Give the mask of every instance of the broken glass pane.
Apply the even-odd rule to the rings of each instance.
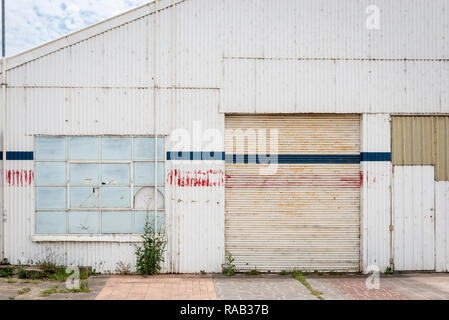
[[[128,211],[102,211],[102,233],[132,233],[132,212]]]
[[[36,187],[36,203],[35,205],[37,209],[66,209],[66,187]]]
[[[100,203],[99,202],[99,187],[70,187],[70,208],[94,208],[99,207]]]
[[[35,228],[37,234],[66,234],[66,212],[36,212],[35,221]]]
[[[98,137],[71,137],[68,139],[69,153],[69,160],[99,160],[99,152]]]
[[[35,160],[65,160],[65,137],[36,137],[35,142]]]
[[[130,184],[130,164],[102,164],[102,184],[105,185],[123,184],[128,185]]]
[[[69,211],[69,233],[76,234],[83,234],[87,233],[92,234],[96,234],[100,232],[99,223],[99,212],[93,211]]]
[[[101,159],[104,160],[131,160],[131,138],[119,137],[103,137],[101,144],[101,154],[102,152]]]
[[[130,208],[131,203],[130,200],[130,187],[101,187],[102,197],[102,208]]]
[[[70,166],[70,184],[77,185],[99,185],[99,164],[85,164],[71,163]]]
[[[35,167],[35,181],[36,185],[41,185],[45,184],[48,185],[52,184],[54,185],[58,184],[65,185],[66,183],[66,162],[36,162]]]

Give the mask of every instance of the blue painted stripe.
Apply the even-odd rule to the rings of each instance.
[[[207,152],[192,152],[171,151],[167,152],[167,160],[216,160],[221,161],[225,160],[225,153],[223,152],[213,152],[215,151]]]
[[[288,155],[279,155],[271,157],[268,155],[226,155],[226,163],[250,163],[265,164],[269,163],[290,164],[299,164],[322,163],[360,163],[360,155],[296,155],[290,154]]]
[[[391,161],[391,152],[363,152],[359,155],[296,155],[292,154],[286,155],[277,155],[277,163],[283,164],[296,163],[358,163],[361,161],[377,162],[382,161]],[[187,152],[169,151],[167,154],[167,160],[208,160],[225,161],[228,163],[258,163],[260,164],[267,163],[271,160],[276,162],[276,158],[269,155],[226,155],[225,152]],[[6,160],[34,160],[34,153],[31,151],[6,151]],[[0,160],[3,160],[3,152],[0,151]]]
[[[171,151],[167,153],[167,160],[211,160],[226,161],[226,163],[258,163],[256,164],[272,163],[276,162],[280,164],[323,163],[359,163],[362,161],[391,161],[391,153],[387,152],[366,152],[356,155],[309,155],[297,154],[277,155],[277,157],[268,155],[244,155],[226,154],[223,152],[191,152],[185,151],[183,152]]]
[[[372,162],[381,161],[391,161],[391,153],[389,152],[362,152],[361,155],[361,161],[374,161]]]
[[[7,151],[6,154],[6,160],[33,160],[34,158],[34,154],[33,152],[23,151]],[[0,160],[3,160],[3,153],[4,152],[0,151]]]

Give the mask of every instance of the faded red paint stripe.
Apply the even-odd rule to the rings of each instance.
[[[6,175],[6,181],[7,185],[12,186],[23,187],[32,185],[34,178],[34,174],[33,170],[7,170]]]
[[[189,170],[177,169],[173,169],[168,171],[167,178],[167,182],[170,186],[187,187],[219,187],[224,185],[224,174],[223,170],[219,169],[208,169],[204,170],[200,169]]]

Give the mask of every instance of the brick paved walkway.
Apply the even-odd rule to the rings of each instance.
[[[326,279],[320,280],[330,284],[344,295],[350,299],[355,300],[405,300],[408,298],[398,292],[391,289],[383,285],[384,281],[380,280],[380,285],[379,289],[366,289],[366,276],[356,276],[349,278],[336,278]]]
[[[96,299],[99,300],[215,300],[216,296],[213,282],[211,276],[181,275],[159,275],[150,277],[134,276],[113,276],[107,281],[105,286]]]

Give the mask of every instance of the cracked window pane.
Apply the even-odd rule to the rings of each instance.
[[[102,197],[102,208],[130,208],[131,203],[130,198],[130,187],[101,187]]]
[[[36,212],[35,221],[35,230],[37,234],[66,234],[66,212]]]
[[[131,160],[131,139],[123,137],[103,137],[101,143],[101,160]]]
[[[95,234],[100,232],[99,223],[99,212],[93,211],[69,211],[69,233],[74,234]]]
[[[66,209],[66,187],[36,187],[36,204],[35,202],[36,209]]]
[[[119,184],[126,185],[130,185],[130,164],[102,164],[102,185],[115,185]]]
[[[99,196],[100,196],[98,187],[70,187],[70,208],[92,208],[99,207]]]
[[[65,137],[36,137],[35,142],[35,160],[65,160]]]
[[[69,159],[72,160],[99,160],[99,141],[97,137],[71,137],[68,139]]]
[[[66,162],[36,162],[35,167],[35,185],[42,185],[44,184],[49,185],[58,185],[56,184],[65,185],[66,183]]]
[[[75,185],[99,185],[99,164],[77,164],[79,163],[73,164],[73,162],[70,166],[70,184]]]
[[[154,187],[143,187],[135,189],[134,204],[134,208],[138,210],[154,210],[154,198],[155,196]],[[164,188],[158,188],[157,197],[157,209],[164,209],[165,205],[165,201]]]
[[[102,233],[132,233],[132,211],[102,211]]]

